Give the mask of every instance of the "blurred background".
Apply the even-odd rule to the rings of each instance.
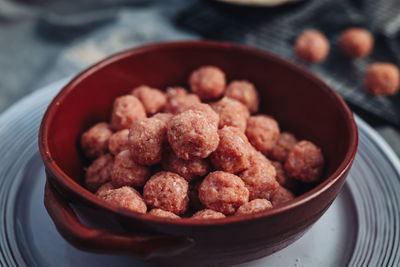
[[[369,64],[378,61],[385,61],[400,65],[400,0],[269,0],[266,7],[259,1],[248,1],[244,4],[213,0],[16,0],[0,0],[0,112],[31,92],[59,79],[75,75],[83,69],[113,53],[135,46],[161,41],[188,39],[206,39],[239,43],[269,50],[305,66],[321,77],[344,97],[354,111],[373,126],[391,145],[400,156],[400,96],[382,97],[373,97],[366,93],[362,83],[365,70]],[[331,43],[331,51],[327,59],[322,64],[308,65],[297,61],[293,53],[293,45],[296,38],[303,30],[311,28],[316,29],[325,34]],[[336,45],[340,33],[349,27],[360,26],[369,29],[375,37],[375,45],[372,55],[362,59],[352,60],[342,54]],[[255,6],[248,2],[258,2]]]

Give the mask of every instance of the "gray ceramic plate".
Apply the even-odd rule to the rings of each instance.
[[[299,240],[290,246],[268,257],[252,262],[247,263],[242,266],[365,266],[400,266],[400,162],[381,137],[361,119],[357,118],[360,136],[359,151],[344,188],[332,205],[319,221]],[[38,127],[46,107],[53,97],[68,80],[62,80],[33,93],[17,103],[0,116],[0,266],[145,266],[145,263],[128,258],[113,256],[92,254],[80,251],[66,243],[57,232],[43,206],[43,191],[45,179],[44,169],[38,152],[37,141]]]

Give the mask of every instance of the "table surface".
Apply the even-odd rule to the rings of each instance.
[[[75,74],[99,60],[115,52],[132,47],[158,41],[200,38],[195,34],[176,26],[174,18],[178,12],[196,0],[189,0],[182,1],[176,0],[151,1],[147,0],[106,0],[96,1],[95,10],[92,0],[71,1],[21,0],[17,2],[10,0],[0,0],[0,112],[4,111],[16,101],[31,92],[59,79]],[[385,124],[368,114],[355,110],[361,117],[372,125],[392,147],[396,154],[400,157],[400,133],[398,129]]]

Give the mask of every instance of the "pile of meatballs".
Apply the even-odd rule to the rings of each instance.
[[[301,184],[318,182],[321,178],[324,166],[324,158],[320,149],[310,141],[298,141],[292,133],[280,132],[279,123],[269,115],[257,114],[259,107],[259,99],[255,86],[247,80],[233,80],[227,86],[224,72],[215,66],[203,66],[191,73],[188,82],[191,92],[182,87],[169,87],[164,91],[144,85],[134,88],[130,94],[120,96],[114,100],[110,122],[99,122],[82,134],[80,142],[82,150],[91,163],[85,171],[85,184],[86,188],[108,203],[136,212],[173,219],[187,218],[194,219],[223,218],[227,216],[238,216],[260,212],[289,201],[296,197],[293,193]]]
[[[400,72],[397,66],[388,62],[375,62],[368,66],[365,72],[364,79],[364,87],[371,95],[375,96],[384,95],[388,96],[398,94],[400,87]],[[303,61],[315,64],[320,63],[326,59],[329,53],[330,47],[329,41],[322,32],[314,30],[305,30],[300,34],[296,40],[294,50],[297,57]],[[374,45],[374,37],[367,29],[352,27],[341,33],[338,44],[342,52],[349,57],[355,59],[367,57],[372,52]]]

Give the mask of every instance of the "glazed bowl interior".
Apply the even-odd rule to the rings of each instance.
[[[322,148],[326,161],[322,183],[306,194],[316,194],[334,180],[349,167],[354,156],[356,148],[356,128],[351,113],[340,97],[324,83],[309,72],[289,62],[269,53],[234,45],[200,42],[180,42],[153,45],[120,53],[99,63],[78,76],[60,92],[48,109],[41,130],[41,152],[56,165],[61,180],[65,175],[69,177],[65,184],[76,182],[82,184],[85,168],[87,163],[79,146],[80,135],[96,122],[109,121],[113,100],[118,96],[129,93],[134,87],[144,84],[164,90],[168,86],[181,85],[187,87],[187,80],[190,72],[202,65],[216,65],[227,74],[227,80],[244,79],[253,82],[260,95],[261,103],[260,113],[268,114],[276,118],[280,125],[281,130],[292,132],[300,139],[310,140]]]

